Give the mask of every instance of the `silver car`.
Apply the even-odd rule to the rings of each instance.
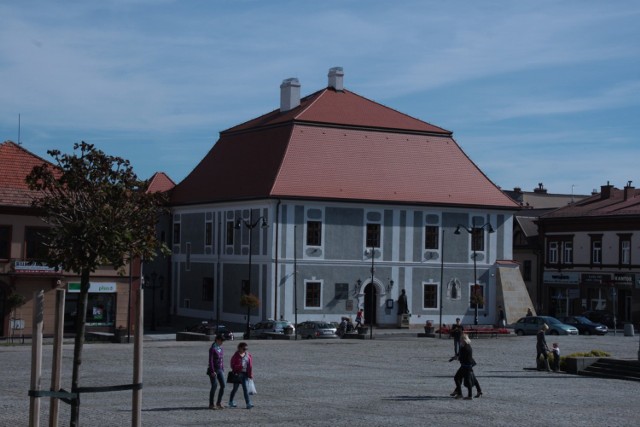
[[[514,324],[512,326],[516,334],[520,336],[523,335],[536,335],[542,325],[546,323],[549,327],[547,334],[554,335],[578,335],[578,329],[572,326],[564,324],[554,317],[548,316],[528,316],[520,319]]]
[[[327,322],[323,321],[307,321],[298,325],[298,334],[303,338],[311,339],[322,338],[339,338],[337,334],[337,328],[333,325]]]
[[[285,320],[267,320],[259,323],[254,326],[250,329],[250,338],[267,338],[274,334],[285,334],[287,333],[286,329],[290,329],[291,335],[295,334],[295,328],[293,324]]]

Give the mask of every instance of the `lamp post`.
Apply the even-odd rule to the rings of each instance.
[[[371,273],[370,306],[370,318],[371,316],[369,328],[370,334],[370,339],[372,339],[373,325],[374,321],[373,320],[375,309],[374,310],[375,298],[374,276],[375,270],[374,264],[375,256],[375,249],[373,246],[370,250],[371,260]]]
[[[471,246],[472,244],[473,256],[474,282],[473,288],[474,298],[475,303],[474,318],[474,325],[478,325],[478,291],[480,287],[477,282],[477,269],[476,260],[477,252],[478,248],[475,240],[475,236],[476,230],[480,230],[482,233],[485,230],[492,234],[495,231],[489,222],[483,225],[478,227],[473,227],[469,228],[461,224],[458,224],[454,234],[459,235],[461,228],[470,234],[472,239]],[[484,246],[484,234],[482,242]]]
[[[240,229],[243,224],[249,231],[249,250],[248,269],[249,267],[247,286],[244,291],[245,295],[249,295],[251,291],[252,256],[252,231],[259,223],[262,228],[266,228],[268,225],[264,216],[261,216],[254,221],[253,218],[253,210],[250,208],[250,217],[248,221],[241,218],[237,218],[235,226],[236,229]],[[250,335],[250,316],[251,306],[247,305],[247,311],[246,334],[245,338],[248,339]]]
[[[442,326],[443,304],[443,297],[444,275],[444,235],[445,231],[443,227],[442,231],[441,248],[441,257],[440,280],[440,297],[439,324],[438,328],[439,332],[439,338],[442,339]]]
[[[155,289],[162,287],[164,280],[163,276],[161,275],[158,276],[156,272],[152,272],[151,275],[145,275],[144,278],[143,289],[151,289],[152,293],[152,299],[151,328],[152,332],[156,330],[156,320],[155,313],[156,315],[155,306]]]

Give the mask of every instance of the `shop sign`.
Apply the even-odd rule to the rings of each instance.
[[[46,263],[38,261],[21,261],[15,260],[13,266],[15,272],[20,273],[53,273],[59,270],[55,267],[49,267]]]
[[[582,285],[601,285],[608,284],[611,280],[611,274],[603,274],[587,273],[582,275]]]
[[[116,287],[116,283],[112,282],[100,283],[96,283],[90,282],[89,293],[116,293],[117,289]],[[81,288],[81,284],[79,283],[70,282],[68,285],[68,293],[79,293]]]
[[[622,288],[631,288],[634,282],[634,274],[621,274],[623,273],[615,274],[615,272],[613,277],[614,277],[613,281],[615,286]]]
[[[565,284],[567,285],[574,284],[574,285],[579,283],[579,274],[571,272],[566,273],[556,272],[543,272],[543,278],[544,282],[550,284]]]

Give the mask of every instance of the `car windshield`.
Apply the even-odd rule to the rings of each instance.
[[[551,317],[549,317],[544,318],[544,319],[547,324],[559,324],[561,323],[558,319]]]
[[[595,323],[593,322],[587,318],[582,316],[576,316],[575,319],[580,323],[582,323],[588,325],[592,325]]]
[[[318,323],[317,326],[319,329],[323,329],[332,328],[332,325],[331,325],[327,323]]]

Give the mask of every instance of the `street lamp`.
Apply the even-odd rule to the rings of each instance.
[[[262,229],[268,227],[265,216],[261,216],[254,221],[253,218],[253,210],[250,208],[250,217],[248,221],[239,217],[236,221],[235,228],[239,230],[243,224],[249,231],[249,255],[248,266],[249,270],[247,286],[244,291],[246,295],[250,295],[251,291],[252,253],[252,231],[259,223]],[[251,306],[247,304],[247,311],[246,334],[245,338],[249,339],[250,333],[250,316]]]
[[[372,339],[373,325],[374,321],[373,318],[375,310],[374,306],[375,302],[375,297],[374,293],[375,293],[374,277],[375,269],[374,265],[375,259],[375,249],[373,246],[369,251],[371,258],[371,273],[370,306],[370,316],[371,318],[369,323],[370,339]]]
[[[163,286],[164,279],[162,275],[158,276],[156,272],[152,272],[151,275],[145,275],[144,278],[143,289],[151,289],[152,293],[152,299],[151,328],[152,332],[156,330],[156,320],[155,316],[156,312],[155,307],[155,289],[159,288]]]
[[[475,299],[474,325],[478,325],[478,291],[480,287],[477,282],[477,273],[476,258],[477,254],[478,246],[476,239],[475,233],[482,232],[483,234],[485,230],[492,234],[495,231],[489,222],[483,225],[478,227],[473,227],[469,228],[461,224],[458,224],[454,234],[459,235],[461,228],[470,234],[472,238],[472,242],[471,242],[473,253],[474,282],[473,288],[473,292],[475,296],[474,301]],[[482,242],[484,246],[484,234]]]

